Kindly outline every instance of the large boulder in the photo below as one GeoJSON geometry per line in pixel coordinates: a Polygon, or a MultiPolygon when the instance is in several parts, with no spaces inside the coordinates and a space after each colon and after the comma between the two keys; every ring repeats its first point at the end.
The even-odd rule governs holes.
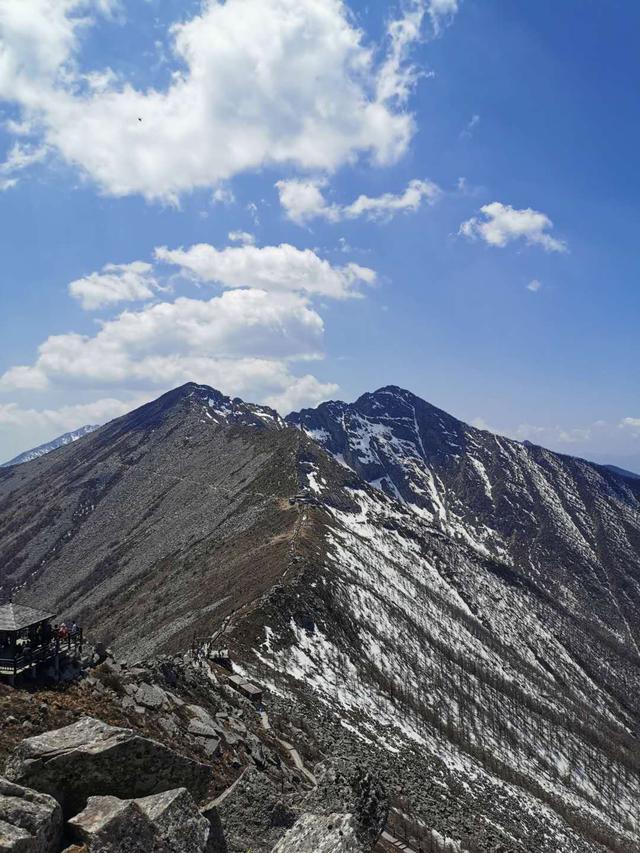
{"type": "Polygon", "coordinates": [[[0,853],[48,853],[59,849],[62,832],[62,811],[56,800],[50,796],[28,789],[0,777],[0,853]]]}
{"type": "Polygon", "coordinates": [[[24,740],[15,750],[6,765],[6,776],[13,781],[52,795],[61,803],[65,814],[74,814],[83,809],[89,796],[109,795],[123,799],[137,798],[181,787],[187,788],[196,799],[203,800],[212,771],[210,767],[183,756],[160,743],[139,735],[128,729],[113,727],[93,718],[87,717],[72,725],[24,740]]]}
{"type": "Polygon", "coordinates": [[[192,797],[185,788],[177,789],[138,799],[135,802],[155,828],[157,834],[164,842],[169,852],[176,853],[184,853],[191,851],[198,853],[205,850],[210,830],[208,820],[200,814],[192,797]]]}
{"type": "Polygon", "coordinates": [[[350,814],[342,814],[318,815],[308,813],[301,816],[291,829],[283,836],[273,848],[272,853],[366,853],[371,850],[371,845],[364,844],[358,832],[357,822],[354,816],[350,814]]]}
{"type": "Polygon", "coordinates": [[[146,853],[146,851],[157,851],[153,827],[140,809],[136,806],[135,801],[119,799],[113,796],[89,797],[87,805],[83,811],[68,821],[68,826],[91,853],[117,853],[122,850],[131,853],[146,853]]]}
{"type": "Polygon", "coordinates": [[[85,809],[69,821],[69,826],[90,853],[200,853],[204,853],[209,832],[208,822],[199,813],[192,797],[186,789],[182,788],[143,798],[124,800],[109,796],[103,797],[90,797],[85,809]]]}

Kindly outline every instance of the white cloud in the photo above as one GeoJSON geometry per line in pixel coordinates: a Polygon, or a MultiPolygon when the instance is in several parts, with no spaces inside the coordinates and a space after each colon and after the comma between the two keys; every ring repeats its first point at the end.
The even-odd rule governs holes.
{"type": "Polygon", "coordinates": [[[406,4],[403,16],[393,21],[388,26],[388,35],[390,47],[387,57],[381,67],[378,75],[377,88],[378,98],[381,102],[396,100],[401,104],[406,102],[414,86],[418,76],[417,70],[412,66],[407,64],[408,56],[413,45],[420,39],[422,23],[425,13],[425,6],[423,0],[413,0],[406,4]]]}
{"type": "Polygon", "coordinates": [[[542,287],[542,283],[537,279],[533,279],[526,285],[526,289],[534,293],[539,291],[542,287]]]}
{"type": "Polygon", "coordinates": [[[288,244],[276,246],[259,247],[247,245],[219,250],[209,244],[197,244],[187,249],[171,250],[165,247],[156,248],[155,256],[160,261],[179,266],[183,271],[203,281],[216,282],[227,288],[255,287],[272,292],[286,291],[320,295],[338,299],[358,295],[357,287],[362,283],[372,284],[377,276],[373,270],[351,263],[341,267],[335,267],[319,257],[311,249],[301,250],[288,244]]]}
{"type": "Polygon", "coordinates": [[[489,245],[501,248],[514,241],[522,239],[530,245],[539,245],[547,251],[562,252],[568,251],[566,243],[553,237],[546,232],[553,227],[552,221],[545,214],[529,208],[519,210],[499,202],[495,202],[482,206],[480,211],[484,218],[474,217],[462,223],[458,232],[469,239],[481,238],[489,245]]]}
{"type": "Polygon", "coordinates": [[[42,409],[24,408],[14,403],[0,404],[0,426],[14,426],[49,430],[51,439],[58,433],[69,431],[88,424],[101,424],[120,416],[146,401],[146,397],[127,402],[112,398],[104,398],[88,403],[62,406],[56,409],[50,408],[42,409]]]}
{"type": "MultiPolygon", "coordinates": [[[[22,106],[23,118],[40,131],[44,141],[113,196],[140,193],[149,198],[176,199],[182,193],[198,187],[215,187],[240,172],[276,163],[290,163],[302,168],[330,171],[366,152],[379,164],[393,163],[405,152],[414,130],[414,119],[403,106],[416,74],[404,66],[409,46],[418,37],[423,5],[415,2],[400,20],[390,25],[391,48],[387,57],[379,66],[361,31],[355,28],[343,0],[204,0],[199,14],[170,28],[175,68],[167,89],[141,89],[101,68],[82,74],[76,64],[80,34],[90,23],[90,13],[108,12],[113,4],[83,0],[0,0],[0,97],[22,106]]],[[[445,12],[442,0],[431,0],[428,13],[438,22],[445,12]]]]}
{"type": "Polygon", "coordinates": [[[460,134],[460,139],[468,139],[472,137],[474,128],[479,124],[480,120],[480,114],[474,114],[460,134]]]}
{"type": "Polygon", "coordinates": [[[626,417],[621,420],[619,424],[620,428],[631,432],[634,437],[640,437],[640,418],[626,417]]]}
{"type": "Polygon", "coordinates": [[[563,427],[558,425],[550,426],[540,426],[528,424],[519,424],[513,432],[514,437],[521,441],[527,440],[545,446],[553,446],[569,444],[586,444],[593,438],[593,429],[597,424],[584,427],[563,427]]]}
{"type": "Polygon", "coordinates": [[[289,219],[299,224],[303,224],[315,218],[323,218],[332,222],[358,218],[363,216],[369,219],[387,220],[400,212],[416,212],[424,202],[431,204],[435,203],[441,195],[441,190],[432,181],[415,179],[411,181],[403,192],[399,194],[386,193],[377,197],[361,195],[349,205],[328,204],[320,189],[327,184],[324,179],[294,179],[278,181],[276,185],[279,193],[280,202],[289,219]]]}
{"type": "MultiPolygon", "coordinates": [[[[246,387],[246,372],[254,367],[262,371],[259,362],[264,361],[271,373],[278,361],[314,358],[320,354],[324,328],[322,319],[301,297],[288,293],[268,293],[258,290],[234,290],[207,301],[186,298],[145,307],[138,311],[125,311],[115,319],[105,322],[95,337],[72,333],[50,336],[39,348],[38,357],[33,365],[10,368],[0,379],[0,388],[45,388],[52,384],[93,385],[100,384],[141,385],[163,385],[196,377],[204,382],[207,374],[218,380],[225,370],[244,378],[241,384],[246,387]],[[230,363],[239,359],[239,366],[230,363]]],[[[224,385],[231,385],[228,377],[224,385]]]]}
{"type": "Polygon", "coordinates": [[[316,406],[331,397],[337,391],[339,386],[334,383],[322,383],[310,374],[297,378],[279,393],[268,396],[264,402],[284,415],[299,408],[316,406]]]}
{"type": "Polygon", "coordinates": [[[235,202],[235,197],[233,191],[227,187],[223,186],[219,186],[214,191],[212,197],[213,202],[217,204],[230,205],[235,202]]]}
{"type": "Polygon", "coordinates": [[[428,10],[432,23],[436,35],[440,33],[444,25],[450,23],[453,18],[457,13],[459,8],[459,0],[429,0],[428,10]]]}
{"type": "Polygon", "coordinates": [[[61,434],[88,424],[102,424],[122,415],[151,399],[156,395],[136,394],[125,400],[108,397],[85,403],[68,404],[57,407],[34,408],[21,406],[15,403],[0,403],[0,462],[8,460],[24,450],[29,449],[55,438],[61,434]]]}
{"type": "Polygon", "coordinates": [[[252,233],[244,231],[237,230],[229,232],[228,239],[232,242],[237,242],[241,243],[245,245],[253,245],[255,242],[255,237],[252,233]]]}
{"type": "Polygon", "coordinates": [[[17,174],[30,166],[43,160],[47,154],[47,150],[45,146],[34,146],[26,145],[16,142],[9,151],[4,162],[0,163],[0,191],[6,190],[16,185],[18,182],[17,174]]]}
{"type": "Polygon", "coordinates": [[[125,301],[135,301],[151,298],[159,286],[153,274],[152,264],[138,261],[127,264],[106,264],[99,273],[95,272],[70,283],[68,289],[71,296],[79,301],[85,310],[93,310],[125,301]]]}

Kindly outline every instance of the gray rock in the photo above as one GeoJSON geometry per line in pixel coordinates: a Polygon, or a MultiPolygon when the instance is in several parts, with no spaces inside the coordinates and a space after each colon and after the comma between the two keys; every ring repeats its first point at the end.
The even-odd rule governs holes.
{"type": "Polygon", "coordinates": [[[165,843],[167,850],[177,853],[200,853],[205,850],[210,830],[209,820],[199,813],[193,798],[184,787],[140,799],[134,801],[154,826],[157,834],[165,843]]]}
{"type": "Polygon", "coordinates": [[[188,705],[187,709],[194,718],[206,725],[211,726],[215,726],[215,721],[207,711],[198,705],[188,705]]]}
{"type": "Polygon", "coordinates": [[[188,732],[193,735],[199,737],[217,738],[217,732],[212,726],[197,719],[192,719],[189,723],[188,728],[188,732]]]}
{"type": "Polygon", "coordinates": [[[352,814],[336,814],[325,815],[304,814],[273,848],[272,853],[368,853],[372,847],[366,846],[359,840],[357,831],[356,820],[352,814]]]}
{"type": "Polygon", "coordinates": [[[177,786],[185,787],[199,800],[204,797],[211,774],[211,768],[179,754],[160,743],[141,736],[128,729],[112,727],[98,720],[87,717],[67,727],[24,740],[15,750],[6,765],[6,775],[12,781],[27,785],[55,797],[62,805],[66,814],[73,814],[83,808],[89,796],[111,795],[125,799],[140,797],[173,789],[177,786]]]}
{"type": "Polygon", "coordinates": [[[69,827],[91,853],[147,853],[151,851],[165,853],[165,847],[157,845],[153,826],[134,801],[120,799],[111,796],[89,797],[87,805],[83,811],[67,822],[69,827]]]}
{"type": "Polygon", "coordinates": [[[198,811],[194,800],[186,789],[181,788],[143,798],[128,800],[122,800],[115,797],[90,797],[86,807],[81,813],[69,821],[69,826],[92,853],[119,853],[123,851],[139,853],[204,853],[209,833],[209,822],[198,811]]]}
{"type": "Polygon", "coordinates": [[[168,698],[164,691],[159,686],[142,682],[137,688],[135,695],[135,699],[138,704],[150,709],[155,710],[159,709],[168,705],[168,698]]]}
{"type": "Polygon", "coordinates": [[[196,740],[198,744],[203,750],[206,756],[210,759],[219,754],[220,750],[220,739],[208,737],[206,738],[197,738],[196,740]]]}
{"type": "Polygon", "coordinates": [[[294,824],[296,815],[283,806],[277,789],[270,778],[253,767],[245,769],[237,781],[215,800],[206,807],[205,811],[215,807],[220,818],[229,850],[245,852],[249,847],[259,850],[269,850],[286,829],[294,824]],[[260,842],[262,846],[256,846],[256,842],[260,842]]]}
{"type": "Polygon", "coordinates": [[[0,777],[0,853],[49,853],[59,848],[62,832],[62,812],[56,800],[49,796],[12,783],[0,777]]]}

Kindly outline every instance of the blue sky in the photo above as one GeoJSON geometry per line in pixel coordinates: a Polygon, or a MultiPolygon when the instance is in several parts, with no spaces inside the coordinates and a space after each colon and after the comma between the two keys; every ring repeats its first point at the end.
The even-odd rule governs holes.
{"type": "Polygon", "coordinates": [[[333,397],[349,399],[387,383],[400,384],[465,420],[566,452],[640,470],[640,431],[637,226],[640,62],[636,45],[640,8],[633,2],[533,4],[520,0],[431,0],[381,4],[304,0],[231,0],[216,2],[101,0],[0,0],[0,186],[1,246],[0,459],[87,422],[101,422],[190,378],[286,410],[333,397]]]}

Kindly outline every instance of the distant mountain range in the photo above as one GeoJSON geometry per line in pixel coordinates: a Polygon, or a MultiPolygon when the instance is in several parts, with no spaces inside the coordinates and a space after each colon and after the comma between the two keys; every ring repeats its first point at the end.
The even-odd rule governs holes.
{"type": "Polygon", "coordinates": [[[32,460],[49,453],[54,450],[71,443],[98,429],[98,425],[86,425],[75,430],[66,433],[52,440],[37,447],[22,453],[7,462],[0,465],[2,467],[21,464],[32,460]]]}
{"type": "Polygon", "coordinates": [[[341,737],[326,747],[355,765],[392,766],[402,783],[404,809],[458,844],[450,850],[516,853],[638,851],[640,788],[640,478],[470,427],[398,386],[387,386],[350,403],[332,402],[282,418],[272,410],[227,397],[206,386],[188,384],[52,453],[0,471],[0,601],[14,589],[21,600],[73,618],[128,659],[185,650],[197,636],[225,645],[242,668],[284,702],[288,719],[299,719],[299,735],[317,719],[320,733],[335,723],[341,737]]]}

